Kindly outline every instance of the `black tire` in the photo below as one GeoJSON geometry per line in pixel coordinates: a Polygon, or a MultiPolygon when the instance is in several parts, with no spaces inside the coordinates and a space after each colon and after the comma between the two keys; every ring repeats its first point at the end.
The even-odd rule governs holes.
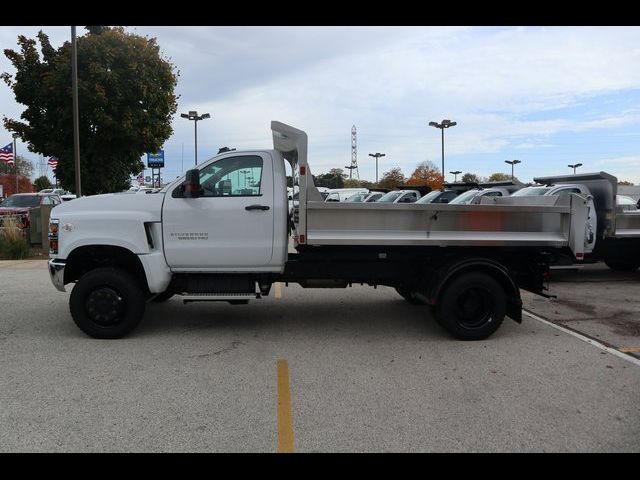
{"type": "Polygon", "coordinates": [[[455,337],[462,340],[481,340],[487,338],[499,328],[505,317],[507,299],[503,287],[491,276],[483,273],[471,272],[462,274],[446,285],[441,295],[436,317],[439,324],[455,337]]]}
{"type": "Polygon", "coordinates": [[[114,268],[101,268],[91,271],[81,277],[71,292],[70,301],[70,308],[73,320],[80,329],[88,335],[94,338],[105,339],[114,339],[123,337],[135,329],[141,320],[145,310],[145,295],[137,279],[130,274],[120,269],[114,268]]]}
{"type": "Polygon", "coordinates": [[[615,271],[630,272],[637,270],[640,266],[640,260],[636,259],[629,259],[625,260],[619,259],[605,258],[604,263],[611,269],[615,271]]]}
{"type": "Polygon", "coordinates": [[[400,295],[406,300],[410,303],[414,305],[426,305],[427,303],[415,297],[414,296],[412,291],[406,288],[402,287],[397,287],[395,288],[399,295],[400,295]]]}
{"type": "Polygon", "coordinates": [[[174,296],[176,294],[172,291],[168,290],[164,292],[157,295],[151,299],[152,302],[157,303],[161,303],[166,301],[174,296]]]}

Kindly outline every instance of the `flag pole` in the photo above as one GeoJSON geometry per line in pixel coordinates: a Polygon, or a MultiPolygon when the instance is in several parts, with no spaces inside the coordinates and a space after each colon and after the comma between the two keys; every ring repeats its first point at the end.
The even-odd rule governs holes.
{"type": "Polygon", "coordinates": [[[16,192],[14,193],[19,193],[19,189],[18,170],[18,164],[16,152],[16,143],[17,133],[13,133],[15,134],[12,134],[13,140],[13,153],[14,165],[16,180],[16,192]]]}

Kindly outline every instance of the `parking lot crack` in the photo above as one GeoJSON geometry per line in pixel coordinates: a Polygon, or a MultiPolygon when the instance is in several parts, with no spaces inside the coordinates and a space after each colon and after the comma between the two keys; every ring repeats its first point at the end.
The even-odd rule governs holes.
{"type": "Polygon", "coordinates": [[[237,349],[241,345],[247,345],[243,342],[239,341],[233,341],[229,346],[220,350],[209,353],[202,354],[189,356],[189,358],[208,358],[214,356],[218,356],[224,353],[237,349]]]}

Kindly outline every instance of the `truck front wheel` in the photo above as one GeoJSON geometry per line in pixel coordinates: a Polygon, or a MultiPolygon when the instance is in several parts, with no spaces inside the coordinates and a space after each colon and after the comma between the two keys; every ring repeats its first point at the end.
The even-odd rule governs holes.
{"type": "Polygon", "coordinates": [[[137,327],[144,313],[145,307],[145,295],[137,279],[127,272],[116,268],[100,268],[91,271],[81,277],[72,290],[70,297],[70,309],[73,320],[82,331],[93,338],[112,339],[123,337],[137,327]]]}
{"type": "Polygon", "coordinates": [[[437,322],[456,338],[464,340],[479,340],[487,338],[498,329],[504,319],[506,312],[506,294],[501,285],[491,276],[483,273],[475,272],[461,274],[445,286],[441,296],[436,316],[437,322]]]}

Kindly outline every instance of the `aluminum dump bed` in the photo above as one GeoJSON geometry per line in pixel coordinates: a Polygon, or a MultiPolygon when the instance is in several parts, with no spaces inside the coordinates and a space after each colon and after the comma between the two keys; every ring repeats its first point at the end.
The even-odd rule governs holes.
{"type": "Polygon", "coordinates": [[[585,253],[585,229],[588,211],[586,199],[576,194],[563,197],[500,197],[486,198],[476,205],[348,203],[324,203],[314,184],[307,160],[307,137],[304,132],[278,122],[272,122],[274,146],[292,166],[294,178],[300,189],[299,206],[294,222],[296,243],[312,245],[345,245],[468,246],[488,246],[568,248],[579,258],[585,253]]]}

